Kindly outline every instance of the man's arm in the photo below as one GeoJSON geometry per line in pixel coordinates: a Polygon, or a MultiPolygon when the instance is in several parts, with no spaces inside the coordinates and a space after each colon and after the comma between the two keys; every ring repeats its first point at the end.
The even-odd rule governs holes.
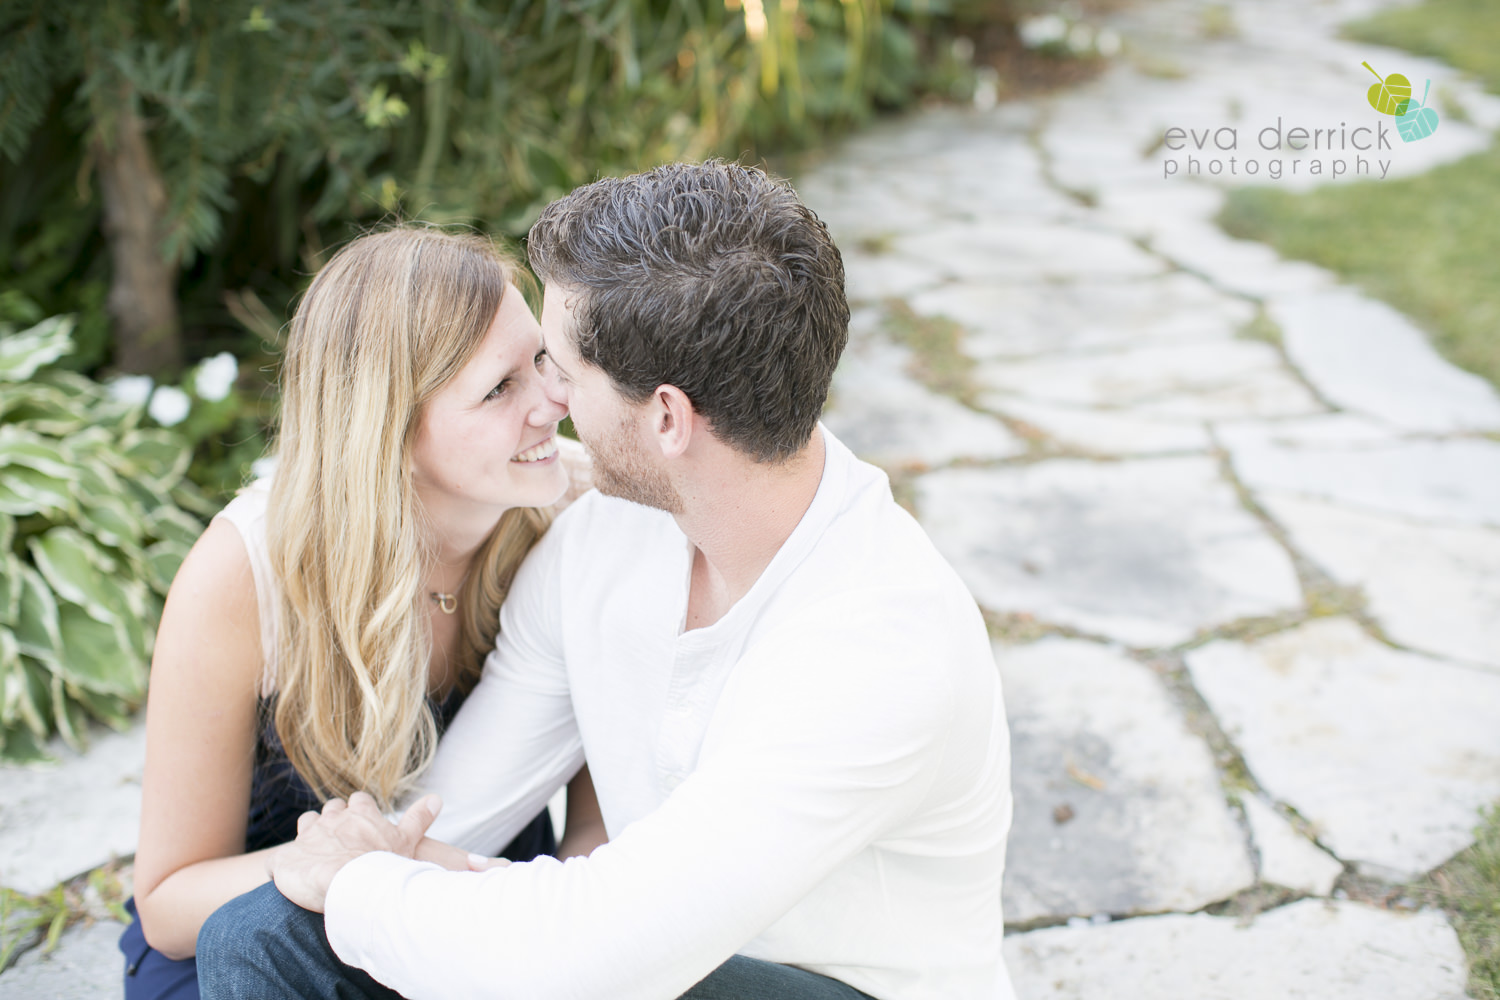
{"type": "Polygon", "coordinates": [[[496,647],[487,658],[483,674],[439,744],[433,764],[422,780],[422,792],[439,794],[445,807],[430,831],[430,837],[482,855],[494,855],[545,807],[547,801],[583,766],[583,752],[570,697],[561,639],[561,592],[557,568],[572,511],[555,524],[520,568],[503,607],[496,647]]]}
{"type": "MultiPolygon", "coordinates": [[[[583,859],[546,859],[479,874],[443,872],[386,854],[362,856],[334,879],[328,898],[328,938],[340,957],[408,996],[614,997],[624,1000],[675,997],[776,921],[845,862],[909,816],[926,795],[941,757],[953,700],[940,675],[914,687],[911,657],[898,655],[841,666],[848,651],[799,633],[741,663],[726,689],[697,767],[659,809],[583,859]]],[[[873,636],[880,623],[850,622],[873,636]]]]}

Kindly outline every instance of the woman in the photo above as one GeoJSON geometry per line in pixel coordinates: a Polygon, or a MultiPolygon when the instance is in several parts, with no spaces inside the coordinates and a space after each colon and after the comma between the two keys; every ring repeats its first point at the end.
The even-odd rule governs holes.
{"type": "MultiPolygon", "coordinates": [[[[411,788],[493,644],[500,606],[515,570],[571,483],[555,430],[566,411],[546,370],[538,325],[511,281],[514,273],[485,239],[408,226],[363,237],[346,246],[320,271],[296,311],[283,364],[277,471],[271,485],[253,484],[216,517],[188,555],[172,585],[158,632],[149,699],[141,833],[135,871],[137,920],[124,933],[127,999],[197,997],[194,947],[200,925],[222,903],[266,881],[269,853],[295,837],[296,816],[330,798],[368,790],[387,808],[411,788]]],[[[559,856],[587,852],[603,835],[586,770],[574,782],[569,829],[559,856]]],[[[504,853],[517,861],[554,851],[552,828],[544,812],[504,853]]]]}

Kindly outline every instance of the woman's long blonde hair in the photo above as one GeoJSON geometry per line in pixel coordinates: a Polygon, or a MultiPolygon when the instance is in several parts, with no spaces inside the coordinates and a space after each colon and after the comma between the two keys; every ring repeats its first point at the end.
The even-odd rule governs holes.
{"type": "MultiPolygon", "coordinates": [[[[322,798],[366,790],[388,808],[431,760],[439,733],[427,700],[431,644],[422,515],[411,479],[411,451],[422,406],[469,361],[489,328],[516,271],[483,237],[418,226],[405,226],[359,237],[339,251],[317,275],[295,312],[282,371],[278,462],[267,510],[269,556],[281,587],[274,725],[292,765],[322,798]]],[[[465,690],[474,684],[498,628],[498,612],[519,563],[548,525],[547,512],[519,507],[506,512],[480,550],[459,597],[464,629],[455,683],[465,690]]]]}

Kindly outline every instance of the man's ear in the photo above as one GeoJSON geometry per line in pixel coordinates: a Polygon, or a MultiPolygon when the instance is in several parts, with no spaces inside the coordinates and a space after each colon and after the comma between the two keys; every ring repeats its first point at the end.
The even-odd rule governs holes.
{"type": "Polygon", "coordinates": [[[694,429],[696,411],[689,399],[679,388],[665,384],[657,387],[649,404],[652,423],[650,430],[664,458],[677,458],[687,451],[694,429]]]}

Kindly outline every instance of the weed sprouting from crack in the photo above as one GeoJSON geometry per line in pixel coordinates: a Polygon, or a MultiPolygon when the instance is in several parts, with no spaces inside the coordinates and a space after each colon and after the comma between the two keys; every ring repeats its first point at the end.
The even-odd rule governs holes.
{"type": "Polygon", "coordinates": [[[1011,645],[1024,645],[1050,637],[1059,637],[1099,641],[1097,637],[1088,635],[1070,627],[1040,620],[1029,612],[998,612],[982,608],[983,617],[992,640],[1011,645]]]}
{"type": "Polygon", "coordinates": [[[908,369],[910,374],[929,389],[950,397],[968,407],[977,409],[976,400],[979,389],[972,376],[976,363],[962,351],[964,329],[959,323],[944,317],[927,317],[919,315],[902,299],[890,299],[885,302],[885,330],[892,339],[908,347],[912,354],[908,369]]]}
{"type": "Polygon", "coordinates": [[[1258,638],[1271,632],[1284,630],[1308,620],[1342,615],[1354,619],[1372,637],[1388,645],[1393,644],[1368,611],[1366,595],[1360,587],[1339,583],[1295,546],[1286,531],[1261,505],[1236,474],[1227,452],[1215,438],[1214,445],[1218,453],[1221,474],[1235,492],[1242,507],[1256,519],[1288,555],[1297,576],[1303,599],[1302,612],[1271,617],[1270,622],[1285,621],[1282,628],[1261,628],[1254,625],[1242,626],[1250,635],[1219,634],[1232,627],[1227,626],[1196,638],[1190,645],[1200,645],[1212,638],[1258,638]]]}
{"type": "Polygon", "coordinates": [[[1263,303],[1255,302],[1255,315],[1236,331],[1236,336],[1241,339],[1266,343],[1280,349],[1284,347],[1284,336],[1279,324],[1272,320],[1264,307],[1263,303]]]}
{"type": "Polygon", "coordinates": [[[56,948],[64,929],[76,923],[104,919],[113,919],[125,924],[130,920],[123,903],[129,894],[120,875],[125,863],[115,861],[41,893],[30,895],[0,886],[0,972],[4,971],[20,955],[39,946],[47,953],[56,948]]]}
{"type": "Polygon", "coordinates": [[[1242,795],[1261,791],[1241,753],[1220,725],[1211,708],[1194,685],[1181,653],[1166,652],[1141,655],[1136,657],[1160,677],[1170,696],[1187,722],[1189,730],[1203,740],[1208,746],[1220,776],[1221,786],[1227,798],[1237,801],[1242,795]]]}
{"type": "Polygon", "coordinates": [[[1226,899],[1208,906],[1202,911],[1214,916],[1238,918],[1242,926],[1248,925],[1256,916],[1301,898],[1304,894],[1272,884],[1258,883],[1226,899]]]}

